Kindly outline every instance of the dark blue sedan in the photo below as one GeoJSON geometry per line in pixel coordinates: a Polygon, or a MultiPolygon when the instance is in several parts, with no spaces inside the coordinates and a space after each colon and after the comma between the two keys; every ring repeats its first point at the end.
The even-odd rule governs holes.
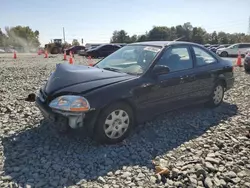
{"type": "Polygon", "coordinates": [[[224,93],[232,87],[234,82],[233,66],[231,61],[224,60],[209,50],[199,44],[176,41],[152,41],[129,44],[121,48],[99,62],[92,67],[79,65],[58,64],[56,70],[52,73],[47,82],[40,90],[39,94],[36,98],[36,103],[45,117],[50,120],[61,129],[66,131],[83,127],[91,137],[102,143],[114,144],[125,139],[136,125],[149,120],[159,114],[170,110],[197,103],[204,103],[210,107],[218,107],[223,101],[224,93]]]}
{"type": "Polygon", "coordinates": [[[248,71],[246,72],[250,71],[250,50],[246,52],[244,60],[244,67],[245,71],[248,71]]]}

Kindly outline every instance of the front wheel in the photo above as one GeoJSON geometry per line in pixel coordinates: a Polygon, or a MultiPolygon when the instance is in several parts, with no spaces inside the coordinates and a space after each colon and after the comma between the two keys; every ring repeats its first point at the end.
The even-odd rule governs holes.
{"type": "Polygon", "coordinates": [[[223,82],[220,82],[216,84],[211,95],[210,94],[210,98],[207,104],[208,107],[213,107],[211,108],[218,107],[223,101],[225,89],[225,84],[224,86],[223,82]]]}
{"type": "Polygon", "coordinates": [[[228,53],[224,51],[224,52],[221,53],[221,56],[224,57],[228,57],[228,53]]]}
{"type": "Polygon", "coordinates": [[[129,134],[131,130],[134,125],[134,117],[133,112],[130,106],[124,103],[115,103],[104,109],[101,113],[99,117],[96,125],[95,128],[94,136],[95,140],[102,144],[114,144],[123,141],[129,134]]]}
{"type": "Polygon", "coordinates": [[[244,64],[244,68],[245,72],[250,72],[250,68],[245,65],[244,64]]]}

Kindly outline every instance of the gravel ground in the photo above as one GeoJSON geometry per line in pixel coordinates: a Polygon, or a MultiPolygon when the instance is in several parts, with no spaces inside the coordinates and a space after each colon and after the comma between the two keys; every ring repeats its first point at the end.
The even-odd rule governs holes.
{"type": "MultiPolygon", "coordinates": [[[[213,110],[198,106],[178,110],[160,116],[156,119],[138,127],[131,137],[121,144],[110,146],[104,146],[96,145],[84,135],[75,133],[67,136],[59,135],[42,117],[40,113],[33,103],[28,103],[23,100],[28,94],[37,90],[55,68],[55,64],[62,61],[62,55],[55,56],[45,59],[41,56],[27,54],[23,55],[18,55],[18,59],[14,60],[11,55],[0,55],[0,78],[1,82],[0,89],[0,187],[96,187],[112,188],[125,187],[214,187],[234,187],[245,188],[250,187],[250,139],[246,135],[250,127],[250,99],[250,74],[245,73],[242,68],[235,68],[236,81],[234,88],[225,94],[225,103],[213,110]],[[163,168],[167,168],[165,175],[156,175],[152,160],[163,168]]],[[[80,64],[87,63],[86,59],[76,56],[76,62],[80,64]]]]}

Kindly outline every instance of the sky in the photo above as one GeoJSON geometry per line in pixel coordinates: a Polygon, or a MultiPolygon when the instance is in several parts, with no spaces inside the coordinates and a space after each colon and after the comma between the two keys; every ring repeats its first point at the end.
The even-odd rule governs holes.
{"type": "Polygon", "coordinates": [[[119,30],[123,29],[130,35],[136,34],[138,35],[143,34],[154,26],[166,26],[170,27],[189,22],[194,26],[201,26],[209,32],[216,31],[222,31],[230,33],[239,32],[247,33],[250,13],[250,0],[158,0],[75,0],[71,1],[67,0],[1,0],[0,11],[0,27],[3,31],[6,26],[15,26],[20,25],[29,27],[40,32],[39,38],[42,45],[48,43],[51,39],[58,38],[63,38],[63,26],[65,30],[65,38],[67,42],[71,43],[73,39],[84,40],[84,43],[104,43],[109,42],[114,30],[119,30]]]}

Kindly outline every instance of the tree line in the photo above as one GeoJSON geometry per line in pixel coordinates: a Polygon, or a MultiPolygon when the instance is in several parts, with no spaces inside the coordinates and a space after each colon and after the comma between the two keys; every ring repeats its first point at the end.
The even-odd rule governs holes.
{"type": "Polygon", "coordinates": [[[39,31],[37,30],[33,31],[29,26],[16,26],[14,27],[5,27],[5,33],[3,32],[1,28],[0,29],[0,47],[11,47],[28,49],[32,49],[36,48],[40,46],[39,37],[39,31]]]}
{"type": "MultiPolygon", "coordinates": [[[[178,25],[174,27],[160,26],[155,26],[149,31],[142,35],[135,35],[129,36],[125,30],[114,31],[110,41],[112,43],[127,43],[147,41],[164,40],[175,40],[179,38],[183,41],[187,41],[202,44],[232,44],[240,42],[250,42],[250,35],[246,35],[245,33],[235,33],[231,34],[222,31],[209,33],[204,29],[200,27],[193,27],[190,22],[187,22],[182,25],[178,25]]],[[[4,33],[0,27],[0,47],[8,47],[12,46],[16,48],[34,49],[40,46],[39,35],[40,34],[38,30],[33,30],[28,26],[19,26],[21,25],[13,27],[5,27],[5,31],[4,33]]],[[[72,42],[72,45],[78,45],[80,44],[75,38],[72,42]]]]}
{"type": "Polygon", "coordinates": [[[125,30],[116,30],[114,31],[110,41],[112,43],[129,43],[147,41],[170,41],[175,40],[181,38],[182,42],[183,41],[193,42],[201,44],[231,44],[243,42],[250,42],[250,35],[246,35],[245,33],[235,33],[231,34],[222,31],[218,32],[215,31],[211,33],[209,33],[201,27],[193,27],[190,22],[187,22],[182,25],[178,25],[174,27],[160,26],[155,26],[149,31],[142,35],[135,35],[129,36],[125,30]]]}

